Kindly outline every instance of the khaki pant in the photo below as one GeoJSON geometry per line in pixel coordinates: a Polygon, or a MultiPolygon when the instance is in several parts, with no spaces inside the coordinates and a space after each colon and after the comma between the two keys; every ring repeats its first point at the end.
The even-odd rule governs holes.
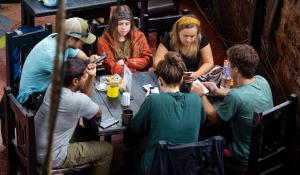
{"type": "Polygon", "coordinates": [[[103,141],[89,141],[87,142],[80,142],[70,143],[68,146],[67,156],[66,157],[59,167],[59,168],[63,168],[72,167],[77,165],[81,165],[87,163],[91,163],[92,168],[90,174],[95,175],[108,175],[110,170],[110,166],[113,154],[113,149],[112,145],[107,142],[103,141]]]}

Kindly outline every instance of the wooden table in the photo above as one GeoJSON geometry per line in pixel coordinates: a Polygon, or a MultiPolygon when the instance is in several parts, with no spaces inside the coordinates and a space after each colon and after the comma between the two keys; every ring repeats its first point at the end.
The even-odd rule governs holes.
{"type": "MultiPolygon", "coordinates": [[[[126,128],[125,126],[122,126],[122,121],[121,117],[123,109],[129,108],[133,110],[134,114],[136,114],[145,99],[145,95],[146,93],[143,88],[142,86],[146,84],[150,84],[155,87],[155,86],[159,86],[157,84],[157,79],[155,74],[154,73],[146,72],[138,72],[140,73],[135,73],[133,74],[133,78],[131,94],[131,98],[130,106],[126,107],[124,107],[120,104],[121,98],[121,93],[118,98],[112,99],[108,97],[107,96],[106,92],[101,92],[97,90],[94,90],[92,97],[93,101],[94,101],[98,104],[99,104],[102,111],[102,117],[112,117],[118,120],[119,122],[118,124],[108,128],[104,129],[103,130],[100,126],[98,134],[101,136],[109,136],[105,139],[110,141],[110,136],[116,134],[122,133],[126,128]]],[[[99,122],[101,121],[96,121],[99,122]]]]}
{"type": "MultiPolygon", "coordinates": [[[[65,9],[67,13],[74,13],[74,15],[84,18],[96,18],[101,16],[101,12],[107,12],[101,17],[109,18],[109,14],[110,6],[116,5],[118,4],[120,0],[67,0],[67,2],[65,5],[65,9]]],[[[30,26],[34,26],[34,17],[38,17],[51,15],[55,15],[57,11],[56,7],[52,8],[44,6],[42,3],[37,0],[21,0],[21,10],[22,26],[26,25],[30,26]]]]}

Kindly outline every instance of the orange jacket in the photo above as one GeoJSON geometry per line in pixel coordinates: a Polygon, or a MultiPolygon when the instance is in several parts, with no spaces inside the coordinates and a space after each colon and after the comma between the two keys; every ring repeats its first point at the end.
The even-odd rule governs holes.
{"type": "MultiPolygon", "coordinates": [[[[138,71],[142,71],[146,70],[151,66],[152,60],[152,53],[145,36],[141,31],[137,30],[135,30],[133,34],[134,38],[131,44],[132,49],[131,58],[127,59],[125,63],[133,72],[138,71]]],[[[105,68],[113,74],[118,73],[118,74],[122,74],[124,70],[124,67],[116,63],[114,51],[115,51],[114,46],[113,48],[114,42],[112,36],[106,31],[105,31],[100,38],[97,43],[97,55],[101,55],[105,52],[107,53],[107,57],[104,62],[104,64],[105,68]]]]}

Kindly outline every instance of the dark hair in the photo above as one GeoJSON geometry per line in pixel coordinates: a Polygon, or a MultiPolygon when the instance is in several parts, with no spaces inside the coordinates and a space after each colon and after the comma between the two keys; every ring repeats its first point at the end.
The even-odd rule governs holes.
{"type": "Polygon", "coordinates": [[[86,68],[87,62],[84,61],[79,59],[70,59],[66,61],[65,60],[64,67],[64,79],[63,86],[68,87],[70,86],[74,78],[76,78],[81,79],[79,78],[83,75],[86,68]]]}
{"type": "Polygon", "coordinates": [[[237,67],[242,76],[246,78],[252,78],[255,74],[259,61],[259,57],[257,53],[253,47],[249,45],[245,44],[236,44],[228,49],[226,53],[229,60],[233,68],[236,67],[237,67]]]}
{"type": "Polygon", "coordinates": [[[181,56],[179,53],[171,51],[170,51],[166,53],[165,58],[158,63],[156,70],[158,76],[162,78],[165,82],[166,84],[171,85],[176,85],[180,84],[181,80],[183,75],[186,70],[186,68],[181,56]]]}

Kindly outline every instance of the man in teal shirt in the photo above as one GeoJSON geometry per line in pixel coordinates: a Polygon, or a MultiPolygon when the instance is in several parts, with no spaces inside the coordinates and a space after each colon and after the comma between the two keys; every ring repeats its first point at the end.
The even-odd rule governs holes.
{"type": "Polygon", "coordinates": [[[231,129],[232,140],[228,140],[228,147],[233,156],[233,158],[242,164],[247,166],[248,161],[250,142],[253,114],[255,112],[262,112],[273,107],[272,93],[268,83],[262,76],[254,75],[259,61],[259,57],[255,50],[250,46],[245,44],[243,45],[235,45],[227,50],[227,56],[229,60],[230,72],[232,77],[237,83],[236,88],[231,89],[220,89],[213,83],[204,83],[206,87],[210,90],[210,94],[224,97],[223,102],[215,109],[203,94],[203,90],[201,86],[197,85],[192,85],[192,91],[197,93],[201,96],[208,120],[212,123],[218,123],[222,121],[228,121],[231,129]]]}
{"type": "Polygon", "coordinates": [[[148,96],[137,113],[130,122],[129,128],[134,132],[141,135],[147,135],[147,145],[141,165],[144,172],[146,173],[151,164],[155,150],[155,145],[160,140],[165,140],[172,143],[189,143],[198,141],[200,126],[205,122],[205,112],[200,98],[195,93],[183,93],[179,92],[179,87],[183,80],[182,78],[183,74],[186,70],[184,63],[181,58],[180,54],[175,52],[168,52],[165,57],[158,65],[156,70],[158,75],[158,81],[160,89],[160,94],[152,94],[148,96]]]}
{"type": "MultiPolygon", "coordinates": [[[[22,71],[20,82],[19,93],[17,99],[23,104],[27,107],[31,109],[37,110],[41,103],[45,92],[52,79],[51,77],[54,68],[54,64],[56,49],[57,34],[53,33],[45,38],[36,45],[31,51],[27,57],[24,64],[22,71]]],[[[82,51],[80,49],[83,43],[92,44],[95,40],[95,36],[89,32],[88,28],[88,24],[86,20],[79,18],[73,17],[75,18],[70,18],[65,21],[65,34],[68,36],[65,43],[66,49],[64,52],[63,57],[60,57],[60,64],[68,58],[77,58],[85,60],[91,60],[95,59],[96,55],[89,57],[82,51]]]]}

